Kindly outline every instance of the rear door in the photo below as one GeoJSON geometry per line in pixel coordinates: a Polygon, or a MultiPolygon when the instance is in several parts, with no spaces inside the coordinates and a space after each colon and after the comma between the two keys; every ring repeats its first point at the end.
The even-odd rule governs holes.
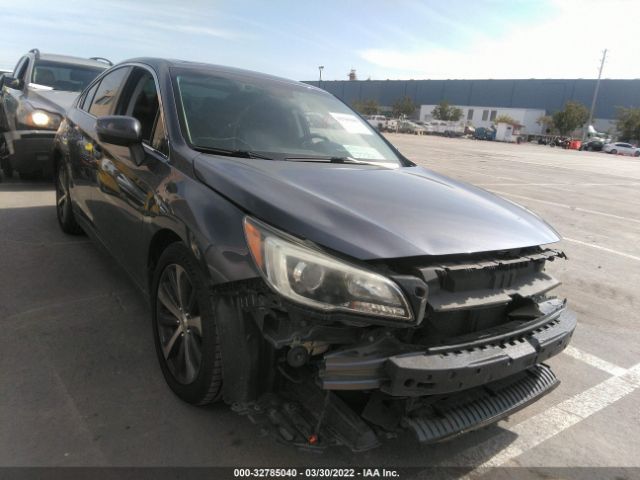
{"type": "Polygon", "coordinates": [[[100,202],[100,197],[97,193],[98,189],[109,188],[108,183],[104,183],[100,173],[100,163],[103,158],[102,148],[98,141],[95,129],[97,117],[112,114],[130,69],[129,67],[122,67],[111,70],[88,88],[78,101],[77,106],[69,111],[67,120],[69,124],[68,147],[73,181],[71,186],[72,198],[82,215],[90,224],[104,243],[106,243],[104,234],[108,227],[102,222],[96,220],[109,215],[109,207],[100,202]]]}

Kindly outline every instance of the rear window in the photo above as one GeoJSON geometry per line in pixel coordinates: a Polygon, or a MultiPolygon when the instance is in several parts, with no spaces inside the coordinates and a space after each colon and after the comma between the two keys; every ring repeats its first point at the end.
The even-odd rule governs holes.
{"type": "Polygon", "coordinates": [[[99,74],[105,69],[98,67],[94,67],[46,61],[37,61],[34,67],[32,74],[31,83],[49,87],[55,90],[74,91],[80,92],[99,74]]]}

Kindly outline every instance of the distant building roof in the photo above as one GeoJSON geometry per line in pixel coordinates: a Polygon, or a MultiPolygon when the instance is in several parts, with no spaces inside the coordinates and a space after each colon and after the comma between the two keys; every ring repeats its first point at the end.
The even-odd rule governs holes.
{"type": "MultiPolygon", "coordinates": [[[[381,105],[391,105],[398,99],[408,95],[417,105],[428,104],[436,104],[444,100],[456,105],[471,105],[492,107],[530,108],[543,109],[550,113],[562,109],[564,104],[571,99],[590,107],[596,81],[595,79],[529,79],[495,80],[485,80],[380,80],[346,81],[310,81],[304,82],[323,88],[349,104],[356,100],[374,99],[381,105]]],[[[596,118],[615,118],[616,107],[640,107],[640,79],[623,80],[617,79],[602,79],[595,114],[596,118]]]]}

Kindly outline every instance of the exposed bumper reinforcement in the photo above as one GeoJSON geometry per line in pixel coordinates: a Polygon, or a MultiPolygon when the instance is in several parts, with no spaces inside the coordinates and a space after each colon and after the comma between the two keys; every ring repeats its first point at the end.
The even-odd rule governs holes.
{"type": "Polygon", "coordinates": [[[411,428],[415,433],[420,442],[431,443],[445,440],[498,421],[525,407],[551,391],[558,385],[559,381],[548,366],[541,364],[506,379],[486,385],[448,398],[438,403],[432,405],[433,414],[427,416],[403,417],[402,422],[403,426],[411,428]]]}
{"type": "Polygon", "coordinates": [[[533,322],[530,328],[512,330],[509,334],[487,335],[482,342],[469,341],[448,346],[440,346],[417,352],[416,347],[404,344],[389,338],[382,338],[367,345],[347,349],[327,355],[319,374],[322,387],[328,390],[353,390],[376,389],[395,397],[402,396],[415,397],[429,395],[449,394],[469,389],[511,376],[542,362],[559,353],[568,345],[576,325],[575,313],[563,308],[541,322],[533,322]]]}

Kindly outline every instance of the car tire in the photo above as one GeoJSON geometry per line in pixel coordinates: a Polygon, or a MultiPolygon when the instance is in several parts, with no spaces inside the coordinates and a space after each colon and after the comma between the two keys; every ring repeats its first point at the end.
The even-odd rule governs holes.
{"type": "Polygon", "coordinates": [[[617,150],[614,149],[609,152],[614,155],[618,154],[617,153],[617,150]]]}
{"type": "Polygon", "coordinates": [[[634,157],[640,157],[640,151],[637,151],[634,153],[634,157]]]}
{"type": "Polygon", "coordinates": [[[12,178],[13,176],[13,167],[11,163],[9,158],[6,157],[1,159],[0,164],[1,170],[2,168],[3,173],[6,178],[12,178]]]}
{"type": "Polygon", "coordinates": [[[162,253],[155,269],[152,285],[152,321],[154,340],[157,355],[165,380],[173,392],[184,401],[196,405],[207,405],[219,399],[222,389],[222,363],[218,332],[214,311],[214,298],[203,270],[189,249],[181,241],[172,244],[162,253]]]}
{"type": "Polygon", "coordinates": [[[56,201],[56,213],[59,225],[64,233],[75,235],[79,235],[83,233],[75,218],[71,203],[69,184],[69,178],[66,166],[62,161],[58,163],[55,179],[56,201]]]}

